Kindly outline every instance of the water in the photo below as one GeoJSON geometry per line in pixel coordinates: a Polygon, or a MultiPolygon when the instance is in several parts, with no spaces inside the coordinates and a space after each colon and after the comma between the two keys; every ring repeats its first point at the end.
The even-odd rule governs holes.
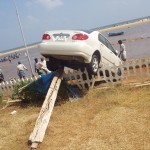
{"type": "MultiPolygon", "coordinates": [[[[16,59],[12,59],[11,64],[9,61],[3,62],[0,63],[1,68],[3,71],[4,77],[5,75],[5,80],[10,80],[12,78],[18,78],[17,72],[17,68],[18,62],[19,61],[23,64],[28,68],[28,71],[25,71],[27,77],[31,77],[32,76],[30,67],[29,63],[28,58],[26,55],[26,51],[24,50],[19,53],[21,53],[20,57],[16,59]]],[[[32,48],[28,50],[29,54],[33,70],[34,74],[35,73],[34,64],[34,58],[40,58],[41,56],[39,52],[38,48],[32,48]]]]}
{"type": "Polygon", "coordinates": [[[110,31],[111,32],[116,32],[123,31],[124,33],[123,35],[117,36],[108,37],[107,32],[103,33],[108,39],[111,43],[114,43],[113,47],[119,51],[119,44],[116,42],[119,40],[128,39],[126,40],[133,39],[132,41],[128,41],[124,43],[126,47],[127,54],[127,58],[129,59],[145,57],[150,56],[150,23],[148,22],[145,24],[143,24],[131,27],[128,27],[121,29],[110,31]],[[138,40],[134,40],[135,39],[137,39],[138,40]]]}
{"type": "MultiPolygon", "coordinates": [[[[123,31],[124,35],[109,37],[108,38],[107,32],[103,33],[108,39],[110,42],[114,44],[113,47],[119,51],[119,45],[117,42],[118,40],[129,39],[133,39],[137,38],[139,40],[134,40],[125,42],[126,49],[127,53],[127,59],[131,59],[138,58],[146,57],[150,56],[150,23],[148,22],[145,24],[138,25],[136,26],[128,27],[121,29],[110,31],[113,32],[123,31]],[[143,39],[140,38],[143,37],[143,39]]],[[[18,63],[18,61],[21,61],[28,69],[28,71],[26,71],[26,75],[27,77],[31,77],[31,71],[27,56],[25,54],[26,51],[21,51],[20,54],[21,52],[20,58],[11,61],[13,62],[11,63],[7,61],[7,62],[0,63],[0,67],[3,71],[5,78],[5,80],[9,80],[11,78],[18,78],[17,72],[17,68],[16,67],[18,63]]],[[[39,52],[38,48],[33,48],[29,49],[29,54],[31,61],[32,67],[34,73],[34,59],[35,57],[40,58],[41,56],[39,52]]]]}

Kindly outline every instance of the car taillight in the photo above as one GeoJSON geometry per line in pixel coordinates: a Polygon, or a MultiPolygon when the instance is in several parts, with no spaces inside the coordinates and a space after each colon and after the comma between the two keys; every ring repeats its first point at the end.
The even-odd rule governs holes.
{"type": "Polygon", "coordinates": [[[44,34],[42,38],[42,40],[49,40],[50,39],[50,35],[48,34],[44,34]]]}
{"type": "Polygon", "coordinates": [[[88,35],[84,34],[77,34],[73,35],[72,39],[75,40],[87,40],[88,39],[88,35]]]}

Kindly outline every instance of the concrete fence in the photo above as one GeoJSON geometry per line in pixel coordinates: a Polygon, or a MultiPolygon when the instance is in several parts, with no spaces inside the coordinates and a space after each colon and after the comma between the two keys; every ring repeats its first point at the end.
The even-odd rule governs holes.
{"type": "MultiPolygon", "coordinates": [[[[136,59],[124,62],[124,63],[117,67],[116,66],[110,67],[111,66],[103,67],[99,68],[97,75],[89,75],[86,69],[82,72],[80,70],[78,71],[70,71],[64,72],[63,78],[71,85],[76,85],[81,89],[93,88],[95,86],[102,83],[106,83],[112,85],[116,83],[126,84],[127,83],[142,83],[146,82],[150,80],[150,58],[145,58],[141,59],[136,59]]],[[[20,82],[22,81],[18,79],[18,80],[11,81],[7,81],[2,83],[0,83],[0,89],[4,96],[5,96],[11,95],[12,92],[15,84],[20,82]]],[[[27,80],[35,81],[38,77],[35,77],[33,78],[28,78],[24,80],[27,80]]]]}
{"type": "Polygon", "coordinates": [[[122,84],[131,83],[138,83],[138,82],[142,83],[146,82],[150,80],[150,58],[145,58],[141,59],[136,59],[124,62],[124,63],[117,67],[116,66],[110,67],[110,66],[99,68],[97,75],[91,77],[90,78],[86,69],[85,70],[84,72],[79,71],[69,72],[69,71],[64,74],[64,78],[72,85],[76,85],[81,89],[89,88],[93,88],[96,85],[104,82],[108,84],[122,83],[122,84]]]}
{"type": "Polygon", "coordinates": [[[23,79],[19,80],[21,79],[13,79],[9,81],[7,81],[0,83],[0,91],[3,95],[4,96],[10,96],[12,94],[14,87],[17,83],[19,83],[23,81],[33,81],[37,80],[38,77],[34,76],[34,77],[23,79]]]}

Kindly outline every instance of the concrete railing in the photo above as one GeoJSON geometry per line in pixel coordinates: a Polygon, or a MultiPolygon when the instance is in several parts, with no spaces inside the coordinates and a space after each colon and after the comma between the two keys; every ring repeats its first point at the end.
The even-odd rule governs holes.
{"type": "Polygon", "coordinates": [[[37,80],[38,77],[34,76],[34,77],[23,79],[19,80],[21,79],[15,79],[8,81],[7,81],[0,83],[0,91],[3,95],[4,96],[8,96],[12,94],[14,87],[16,84],[21,82],[22,81],[32,81],[30,82],[37,80]]]}
{"type": "MultiPolygon", "coordinates": [[[[110,67],[111,66],[103,67],[99,68],[97,75],[93,76],[89,75],[86,69],[82,72],[80,70],[78,71],[70,71],[64,72],[63,78],[70,84],[72,85],[76,85],[81,89],[93,88],[95,85],[103,83],[111,84],[120,83],[124,84],[129,83],[136,83],[138,82],[143,83],[150,80],[150,58],[144,58],[142,59],[136,59],[124,62],[124,63],[117,67],[116,66],[110,67]]],[[[7,96],[11,94],[13,90],[15,84],[20,82],[22,81],[18,79],[13,81],[8,81],[1,83],[0,84],[0,89],[4,96],[7,96]]],[[[37,77],[33,77],[35,78],[28,78],[24,80],[29,80],[33,81],[37,79],[37,77]]]]}
{"type": "Polygon", "coordinates": [[[124,63],[117,67],[116,66],[110,67],[109,66],[105,67],[99,68],[97,75],[91,77],[90,78],[86,69],[84,72],[79,71],[73,72],[69,72],[68,70],[64,76],[67,81],[71,84],[73,85],[77,85],[80,89],[83,88],[83,89],[88,88],[92,88],[96,85],[103,82],[111,84],[118,83],[118,82],[123,84],[126,83],[133,83],[140,82],[142,83],[147,81],[150,80],[150,58],[144,58],[140,59],[136,59],[124,62],[124,63]],[[121,75],[120,75],[116,72],[120,71],[121,73],[121,75]]]}

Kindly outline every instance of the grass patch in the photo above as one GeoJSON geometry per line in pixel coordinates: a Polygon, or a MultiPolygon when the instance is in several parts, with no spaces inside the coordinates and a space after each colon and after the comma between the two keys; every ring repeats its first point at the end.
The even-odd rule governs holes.
{"type": "MultiPolygon", "coordinates": [[[[72,102],[68,101],[62,105],[55,106],[43,143],[39,147],[40,150],[44,150],[55,149],[59,150],[63,149],[67,150],[88,149],[96,150],[97,149],[113,149],[117,150],[124,149],[140,150],[142,149],[146,150],[150,149],[150,129],[150,97],[149,86],[145,87],[135,88],[121,86],[109,89],[92,89],[85,95],[77,101],[72,102]]],[[[11,106],[0,112],[0,149],[7,150],[13,150],[11,149],[20,150],[24,150],[29,149],[27,142],[30,134],[33,130],[35,122],[40,110],[40,107],[34,107],[30,106],[26,108],[22,108],[18,106],[11,106]],[[17,111],[16,115],[10,115],[10,112],[14,110],[17,111]]]]}

